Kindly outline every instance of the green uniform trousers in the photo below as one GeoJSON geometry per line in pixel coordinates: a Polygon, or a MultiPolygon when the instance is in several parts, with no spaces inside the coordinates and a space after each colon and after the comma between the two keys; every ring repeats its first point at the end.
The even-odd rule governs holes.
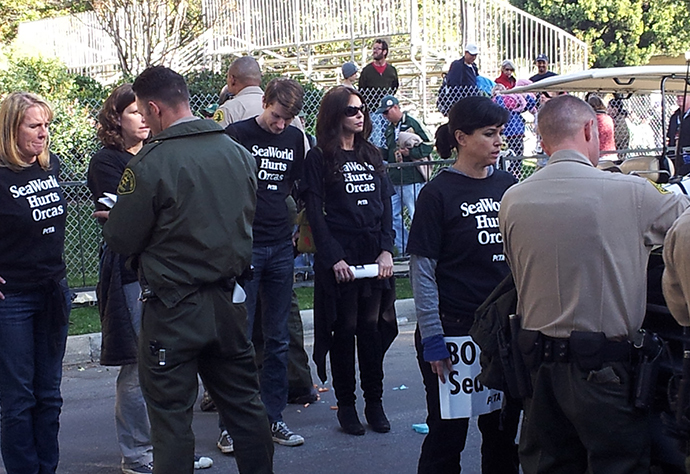
{"type": "Polygon", "coordinates": [[[650,440],[647,414],[633,407],[632,400],[633,381],[629,364],[618,362],[605,363],[600,371],[583,371],[574,363],[544,362],[532,373],[533,397],[525,400],[524,408],[525,412],[520,440],[520,463],[525,474],[650,474],[650,440]]]}
{"type": "Polygon", "coordinates": [[[244,304],[232,304],[232,293],[212,284],[189,296],[172,308],[168,308],[157,298],[147,299],[143,310],[139,352],[140,379],[150,418],[155,474],[193,474],[194,438],[192,430],[193,407],[198,393],[197,371],[214,401],[223,421],[234,441],[238,471],[243,474],[272,474],[273,444],[267,416],[259,395],[259,386],[253,348],[246,336],[247,317],[244,304]]]}

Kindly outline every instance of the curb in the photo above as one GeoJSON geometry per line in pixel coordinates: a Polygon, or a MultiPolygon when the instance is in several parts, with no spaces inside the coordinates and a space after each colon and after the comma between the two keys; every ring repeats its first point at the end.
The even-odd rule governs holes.
{"type": "MultiPolygon", "coordinates": [[[[92,363],[98,363],[100,359],[101,343],[101,332],[68,337],[65,354],[63,361],[63,366],[69,366],[92,363]]],[[[416,322],[416,317],[414,303],[414,299],[404,299],[395,301],[397,317],[399,325],[408,324],[416,322]]],[[[312,335],[314,330],[313,317],[313,310],[304,310],[300,312],[303,324],[303,331],[305,335],[312,335]]]]}

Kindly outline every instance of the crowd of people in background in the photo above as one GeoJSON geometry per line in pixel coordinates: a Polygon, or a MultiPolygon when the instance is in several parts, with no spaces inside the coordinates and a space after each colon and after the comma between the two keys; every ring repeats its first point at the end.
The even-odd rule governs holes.
{"type": "MultiPolygon", "coordinates": [[[[396,94],[400,82],[384,39],[373,42],[373,61],[360,70],[352,61],[341,65],[342,83],[324,93],[312,137],[298,118],[305,98],[302,86],[291,78],[275,78],[262,90],[260,65],[251,57],[236,58],[227,71],[226,99],[206,121],[192,115],[187,86],[181,76],[165,66],[148,67],[133,83],[118,86],[102,105],[97,134],[103,146],[91,159],[87,180],[104,237],[100,253],[98,297],[103,337],[101,364],[119,366],[114,413],[123,474],[188,473],[211,466],[213,460],[195,455],[191,421],[200,378],[219,416],[219,451],[235,454],[240,473],[272,474],[274,443],[295,448],[306,441],[282,420],[286,404],[316,401],[293,284],[299,232],[295,232],[298,211],[307,217],[316,251],[314,258],[314,361],[319,379],[328,380],[327,355],[337,403],[337,423],[347,435],[365,435],[356,401],[357,369],[364,400],[364,417],[371,430],[386,434],[392,427],[384,408],[384,355],[397,334],[393,257],[408,253],[418,325],[414,341],[426,396],[428,434],[421,448],[418,473],[458,474],[470,419],[441,417],[438,385],[446,382],[452,359],[443,337],[468,336],[478,307],[512,270],[522,327],[516,336],[532,388],[521,398],[507,392],[501,409],[479,416],[483,474],[560,472],[645,473],[650,469],[647,418],[632,410],[632,339],[642,325],[646,257],[690,203],[684,196],[670,196],[636,177],[610,176],[595,169],[601,156],[633,146],[634,136],[623,101],[590,94],[584,101],[570,95],[510,94],[511,89],[553,77],[546,54],[535,57],[537,72],[527,80],[515,78],[515,61],[505,59],[494,82],[482,76],[476,63],[480,48],[468,42],[462,57],[452,63],[439,91],[438,110],[449,119],[431,139],[424,125],[405,110],[396,94]],[[504,170],[498,168],[500,154],[524,155],[526,112],[542,119],[536,126],[549,161],[542,171],[517,185],[520,161],[504,170]],[[626,195],[628,210],[597,218],[605,203],[626,195]],[[432,178],[429,163],[434,147],[442,158],[456,158],[432,178]],[[520,454],[515,440],[524,407],[520,454]]],[[[50,106],[37,95],[16,91],[0,103],[0,358],[1,450],[7,474],[57,472],[61,373],[71,301],[62,254],[67,206],[59,184],[60,160],[49,151],[50,106]]],[[[683,302],[689,300],[677,250],[690,246],[684,219],[674,230],[665,290],[674,298],[673,315],[687,325],[683,302]]],[[[690,100],[680,97],[667,134],[670,148],[690,146],[690,100]]]]}

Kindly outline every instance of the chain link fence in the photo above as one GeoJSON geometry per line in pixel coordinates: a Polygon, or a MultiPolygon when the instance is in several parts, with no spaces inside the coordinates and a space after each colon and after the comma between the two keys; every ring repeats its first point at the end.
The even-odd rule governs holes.
{"type": "MultiPolygon", "coordinates": [[[[101,105],[98,101],[83,100],[82,105],[87,108],[94,125],[93,140],[76,145],[73,156],[62,156],[62,185],[69,204],[66,234],[65,257],[70,285],[74,288],[90,288],[96,285],[98,278],[98,252],[101,239],[100,227],[91,215],[93,208],[92,198],[86,184],[86,173],[89,158],[100,148],[95,129],[96,117],[101,105]]],[[[603,159],[621,160],[632,157],[659,153],[665,136],[662,131],[661,100],[665,101],[667,116],[662,124],[667,128],[670,115],[676,108],[676,97],[657,94],[624,98],[604,97],[614,121],[616,150],[605,154],[603,159]]],[[[537,94],[530,97],[495,100],[511,111],[511,119],[516,121],[516,129],[508,128],[499,167],[511,172],[521,181],[547,162],[538,145],[534,116],[538,101],[548,99],[537,94]]],[[[371,141],[378,146],[384,146],[384,132],[389,123],[382,115],[374,113],[386,94],[396,95],[396,90],[370,89],[362,91],[373,125],[371,141]]],[[[324,91],[307,87],[302,118],[306,133],[315,134],[316,118],[324,91]]],[[[491,95],[486,90],[467,88],[454,88],[442,93],[437,101],[439,122],[445,121],[443,114],[458,100],[469,95],[491,95]]],[[[443,167],[452,164],[454,155],[443,161],[435,150],[431,162],[389,163],[389,167],[431,167],[433,176],[443,167]]],[[[218,97],[212,94],[191,96],[191,107],[195,115],[204,116],[204,110],[217,104],[218,97]]],[[[406,206],[402,206],[401,214],[394,216],[394,227],[408,229],[412,217],[406,206]]],[[[416,109],[407,91],[397,93],[402,111],[416,109]]],[[[437,125],[426,123],[427,134],[433,141],[437,125]]],[[[403,257],[406,244],[403,240],[398,251],[398,256],[403,257]]],[[[399,191],[407,182],[393,183],[399,191]]],[[[421,117],[415,117],[421,123],[421,117]]]]}

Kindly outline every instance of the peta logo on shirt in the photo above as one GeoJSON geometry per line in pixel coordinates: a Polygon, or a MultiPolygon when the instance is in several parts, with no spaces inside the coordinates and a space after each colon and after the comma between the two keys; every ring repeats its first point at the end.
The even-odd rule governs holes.
{"type": "Polygon", "coordinates": [[[500,202],[496,201],[492,198],[482,198],[475,203],[470,203],[464,202],[459,206],[462,213],[462,217],[474,217],[478,232],[477,237],[479,244],[483,245],[492,244],[503,244],[502,235],[498,232],[499,224],[499,220],[497,216],[488,216],[489,213],[498,213],[500,210],[500,202]]]}

